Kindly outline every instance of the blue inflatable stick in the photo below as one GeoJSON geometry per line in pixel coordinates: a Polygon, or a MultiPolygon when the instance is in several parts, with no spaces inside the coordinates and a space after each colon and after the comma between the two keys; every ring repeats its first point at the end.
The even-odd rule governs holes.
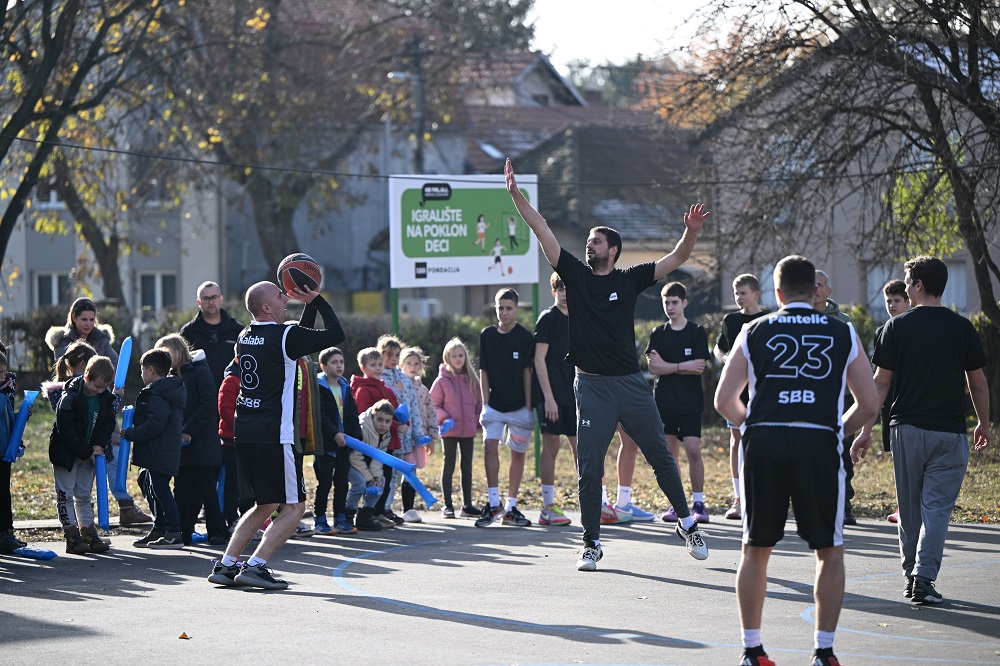
{"type": "Polygon", "coordinates": [[[217,493],[219,502],[220,510],[224,508],[225,482],[226,478],[226,466],[221,464],[217,482],[217,493]]]}
{"type": "Polygon", "coordinates": [[[433,441],[433,438],[425,435],[426,436],[419,437],[414,443],[415,446],[425,446],[433,441]]]}
{"type": "Polygon", "coordinates": [[[370,495],[381,495],[383,488],[379,485],[374,485],[372,486],[366,486],[365,492],[370,495]]]}
{"type": "Polygon", "coordinates": [[[19,410],[15,416],[14,424],[11,430],[9,442],[3,458],[5,462],[13,463],[20,457],[23,452],[20,446],[26,424],[30,415],[30,409],[39,393],[38,391],[24,391],[24,399],[19,410]]]}
{"type": "Polygon", "coordinates": [[[114,383],[115,391],[124,387],[132,350],[132,338],[129,336],[123,340],[120,350],[118,363],[114,383]]]}
{"type": "Polygon", "coordinates": [[[404,461],[348,435],[344,435],[348,446],[402,473],[424,501],[428,508],[438,501],[415,474],[416,465],[404,461]]]}
{"type": "Polygon", "coordinates": [[[98,525],[107,533],[109,529],[108,490],[106,460],[104,455],[97,455],[95,458],[95,465],[97,496],[98,518],[98,525]]]}
{"type": "Polygon", "coordinates": [[[454,428],[456,424],[455,420],[451,418],[446,418],[440,425],[439,430],[442,437],[453,428],[454,428]]]}
{"type": "MultiPolygon", "coordinates": [[[[130,452],[131,442],[123,436],[120,437],[119,460],[115,482],[114,492],[119,493],[127,493],[127,477],[129,468],[130,452]]],[[[134,408],[131,406],[127,406],[123,409],[121,429],[123,431],[133,425],[134,419],[134,408]]]]}
{"type": "Polygon", "coordinates": [[[399,423],[404,424],[408,424],[410,417],[408,405],[404,403],[398,406],[394,412],[394,416],[399,423]]]}
{"type": "Polygon", "coordinates": [[[11,554],[15,556],[44,561],[53,559],[57,557],[57,554],[53,551],[28,547],[22,547],[12,551],[11,554]]]}

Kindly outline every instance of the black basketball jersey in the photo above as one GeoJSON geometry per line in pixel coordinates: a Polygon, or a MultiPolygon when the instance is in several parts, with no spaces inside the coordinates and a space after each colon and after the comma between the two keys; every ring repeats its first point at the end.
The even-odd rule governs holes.
{"type": "Polygon", "coordinates": [[[737,338],[735,347],[742,350],[747,358],[750,398],[745,425],[791,425],[826,428],[842,435],[842,407],[846,381],[846,367],[859,353],[853,326],[817,311],[805,303],[792,303],[776,312],[761,317],[746,325],[737,338]]]}
{"type": "Polygon", "coordinates": [[[293,443],[294,437],[293,419],[296,360],[288,357],[285,351],[285,340],[290,326],[282,324],[262,323],[252,323],[240,333],[237,343],[237,351],[240,369],[240,392],[237,400],[234,427],[234,438],[238,443],[242,441],[272,443],[293,443]]]}

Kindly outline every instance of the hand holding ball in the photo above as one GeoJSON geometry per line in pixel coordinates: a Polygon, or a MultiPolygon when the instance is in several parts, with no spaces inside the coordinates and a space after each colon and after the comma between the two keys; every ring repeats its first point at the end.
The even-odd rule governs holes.
{"type": "Polygon", "coordinates": [[[317,262],[308,255],[301,253],[297,253],[288,256],[282,260],[277,269],[277,280],[282,289],[287,293],[297,288],[303,291],[318,291],[322,278],[321,269],[317,262]]]}

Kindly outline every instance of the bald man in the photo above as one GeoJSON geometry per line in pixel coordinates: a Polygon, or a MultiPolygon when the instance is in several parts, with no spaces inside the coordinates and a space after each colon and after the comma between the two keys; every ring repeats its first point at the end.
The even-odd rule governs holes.
{"type": "Polygon", "coordinates": [[[266,563],[294,532],[304,511],[306,497],[302,471],[302,456],[294,450],[293,408],[297,359],[343,342],[345,334],[333,309],[318,292],[295,289],[286,294],[271,282],[261,282],[251,286],[246,295],[246,307],[254,320],[238,335],[237,348],[241,386],[237,401],[234,433],[239,463],[240,496],[256,498],[256,505],[242,516],[234,531],[222,560],[214,564],[209,582],[218,585],[245,585],[267,589],[285,589],[288,584],[272,575],[266,563]],[[237,559],[263,522],[280,508],[280,514],[270,523],[253,555],[241,566],[237,559]],[[306,304],[299,324],[284,324],[289,296],[306,304]],[[312,328],[317,313],[322,317],[326,330],[312,328]]]}

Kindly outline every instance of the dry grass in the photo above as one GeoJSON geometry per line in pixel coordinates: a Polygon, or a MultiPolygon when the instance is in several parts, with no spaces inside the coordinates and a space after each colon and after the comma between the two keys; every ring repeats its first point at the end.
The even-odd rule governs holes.
{"type": "MultiPolygon", "coordinates": [[[[12,486],[15,520],[55,518],[56,514],[51,468],[47,456],[47,443],[53,415],[46,405],[37,409],[24,436],[28,448],[25,457],[13,465],[12,486]]],[[[953,517],[956,522],[1000,522],[1000,434],[994,429],[993,446],[986,451],[972,454],[968,472],[953,517]]],[[[879,444],[868,458],[856,467],[854,513],[860,517],[883,518],[895,508],[891,457],[881,452],[879,444]]],[[[731,484],[728,463],[728,430],[714,427],[703,432],[703,455],[706,471],[706,504],[711,514],[722,515],[731,503],[731,484]]],[[[634,503],[648,510],[665,511],[668,502],[656,485],[651,469],[640,460],[632,483],[634,503]]],[[[575,474],[570,449],[564,444],[557,463],[557,500],[566,509],[578,509],[575,474]]],[[[541,506],[541,488],[534,471],[534,454],[529,454],[526,472],[520,495],[520,503],[523,507],[536,508],[541,506]]],[[[440,474],[442,459],[439,449],[419,475],[435,496],[440,497],[440,474]]],[[[474,501],[481,504],[486,494],[481,442],[477,441],[473,488],[474,501]]],[[[609,492],[614,500],[617,440],[610,447],[606,467],[609,492]]],[[[507,451],[501,446],[501,493],[506,492],[507,451]]],[[[311,466],[307,458],[306,473],[310,510],[315,481],[311,466]]],[[[133,494],[138,494],[132,473],[130,483],[133,494]]],[[[682,472],[686,481],[686,463],[682,455],[682,472]]],[[[456,471],[455,490],[460,492],[456,471]]],[[[116,510],[112,501],[112,516],[116,510]]]]}

